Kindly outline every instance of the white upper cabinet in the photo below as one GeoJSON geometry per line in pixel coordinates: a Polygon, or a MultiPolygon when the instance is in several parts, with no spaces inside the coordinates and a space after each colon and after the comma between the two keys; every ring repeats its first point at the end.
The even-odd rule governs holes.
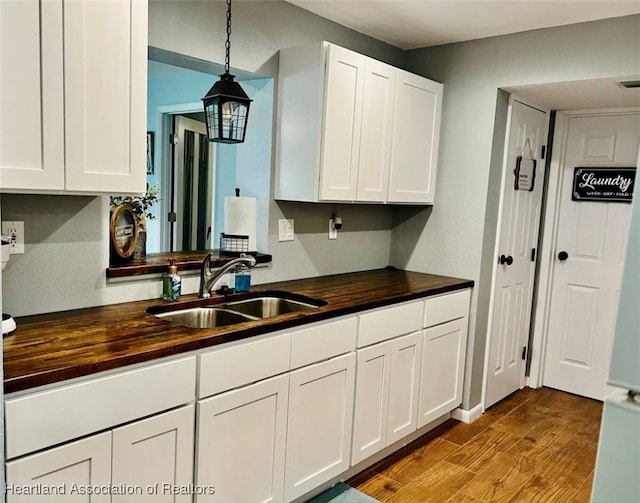
{"type": "Polygon", "coordinates": [[[324,136],[322,140],[320,180],[320,200],[355,200],[358,175],[360,141],[360,134],[362,123],[362,116],[365,57],[336,46],[329,46],[326,82],[324,117],[324,136]]]}
{"type": "Polygon", "coordinates": [[[25,0],[20,2],[4,2],[0,3],[2,84],[0,88],[2,139],[0,145],[0,190],[15,192],[119,193],[142,193],[146,187],[145,137],[146,119],[147,0],[90,1],[86,0],[25,0]]]}
{"type": "Polygon", "coordinates": [[[276,199],[318,202],[330,201],[386,203],[433,203],[442,93],[442,85],[327,42],[311,46],[287,49],[280,51],[277,159],[276,199]]]}
{"type": "Polygon", "coordinates": [[[398,70],[398,78],[396,104],[396,119],[394,123],[393,136],[392,164],[394,168],[391,172],[388,201],[392,203],[433,203],[435,194],[439,136],[442,104],[443,85],[401,70],[398,70]]]}
{"type": "Polygon", "coordinates": [[[0,189],[12,188],[64,190],[63,31],[63,8],[61,0],[40,2],[26,1],[0,2],[0,111],[0,189]]]}

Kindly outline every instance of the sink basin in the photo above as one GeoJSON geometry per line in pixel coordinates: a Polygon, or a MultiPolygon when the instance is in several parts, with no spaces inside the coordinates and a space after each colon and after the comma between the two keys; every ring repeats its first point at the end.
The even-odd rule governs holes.
{"type": "Polygon", "coordinates": [[[304,311],[317,308],[319,306],[309,303],[295,300],[272,296],[267,296],[232,302],[225,303],[225,308],[243,314],[259,318],[267,318],[288,313],[304,311]]]}
{"type": "Polygon", "coordinates": [[[286,314],[314,309],[327,304],[324,300],[314,299],[288,292],[274,290],[272,291],[258,291],[215,298],[200,299],[165,305],[159,305],[148,308],[146,312],[159,318],[192,328],[215,328],[253,320],[257,320],[286,314]]]}
{"type": "Polygon", "coordinates": [[[194,308],[172,311],[164,313],[154,314],[158,317],[185,326],[195,328],[212,328],[230,325],[243,322],[257,319],[257,318],[229,310],[211,307],[194,307],[194,308]]]}

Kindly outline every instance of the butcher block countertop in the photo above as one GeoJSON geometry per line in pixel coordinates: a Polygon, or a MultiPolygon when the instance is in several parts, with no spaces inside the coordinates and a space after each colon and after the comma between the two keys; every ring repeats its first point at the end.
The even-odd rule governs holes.
{"type": "MultiPolygon", "coordinates": [[[[79,377],[195,350],[326,319],[427,296],[472,287],[474,281],[398,270],[382,269],[258,285],[250,291],[284,291],[325,301],[326,305],[307,311],[284,314],[275,317],[209,329],[188,328],[156,317],[146,312],[147,308],[169,303],[156,299],[17,318],[17,330],[4,338],[4,392],[9,393],[79,377]]],[[[197,300],[196,294],[181,297],[180,303],[197,300]]],[[[219,297],[222,303],[243,296],[239,294],[235,296],[219,297]]]]}

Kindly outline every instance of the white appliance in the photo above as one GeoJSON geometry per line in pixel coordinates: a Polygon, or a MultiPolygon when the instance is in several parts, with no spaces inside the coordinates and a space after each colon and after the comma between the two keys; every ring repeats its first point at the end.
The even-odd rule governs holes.
{"type": "MultiPolygon", "coordinates": [[[[619,303],[608,383],[618,388],[606,398],[600,434],[592,498],[593,502],[640,502],[640,201],[635,201],[633,205],[630,230],[619,303]]],[[[636,190],[634,198],[640,198],[640,190],[636,190]]]]}

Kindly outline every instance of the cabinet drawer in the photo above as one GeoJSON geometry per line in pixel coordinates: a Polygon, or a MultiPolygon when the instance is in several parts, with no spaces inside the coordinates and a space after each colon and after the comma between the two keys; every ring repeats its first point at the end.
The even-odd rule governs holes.
{"type": "Polygon", "coordinates": [[[469,288],[455,293],[446,294],[427,299],[426,303],[424,321],[424,327],[428,327],[444,323],[448,321],[467,316],[469,311],[470,292],[469,288]]]}
{"type": "Polygon", "coordinates": [[[181,405],[195,399],[196,357],[189,357],[67,385],[5,400],[7,459],[47,447],[181,405]]]}
{"type": "Polygon", "coordinates": [[[291,337],[288,333],[250,342],[242,341],[239,345],[213,351],[200,357],[198,398],[202,398],[226,391],[270,377],[289,370],[289,364],[291,348],[291,337]]]}
{"type": "Polygon", "coordinates": [[[423,313],[423,300],[385,308],[360,315],[360,319],[358,333],[358,347],[363,347],[396,337],[402,335],[408,334],[421,329],[421,324],[423,313]]]}
{"type": "Polygon", "coordinates": [[[357,317],[352,317],[331,322],[323,322],[309,328],[292,333],[291,350],[291,370],[316,362],[328,359],[354,350],[356,345],[357,323],[357,317]]]}

